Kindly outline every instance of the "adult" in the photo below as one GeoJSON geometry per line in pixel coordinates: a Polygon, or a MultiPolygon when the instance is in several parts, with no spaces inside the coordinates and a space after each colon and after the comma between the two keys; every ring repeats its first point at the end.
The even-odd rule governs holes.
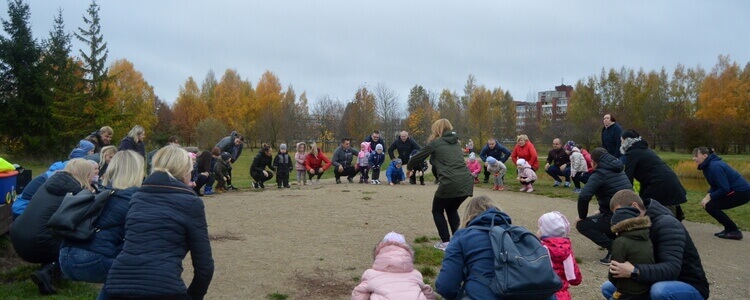
{"type": "Polygon", "coordinates": [[[111,145],[111,140],[114,133],[112,128],[108,126],[102,126],[99,130],[95,131],[88,135],[85,139],[91,142],[95,147],[95,153],[99,153],[103,147],[111,145]]]}
{"type": "Polygon", "coordinates": [[[440,172],[440,182],[433,199],[432,206],[433,219],[442,242],[435,243],[436,248],[444,251],[449,244],[451,233],[455,234],[460,224],[458,209],[462,202],[473,194],[473,180],[463,158],[463,151],[461,146],[458,142],[458,137],[451,124],[447,119],[439,119],[433,123],[427,145],[410,159],[407,169],[412,170],[417,169],[428,157],[440,172]],[[449,232],[449,225],[452,232],[449,232]],[[448,219],[446,223],[446,214],[448,219]]]}
{"type": "Polygon", "coordinates": [[[201,189],[205,186],[205,194],[213,194],[212,188],[214,181],[213,172],[211,166],[212,154],[208,151],[201,151],[196,158],[196,163],[194,169],[193,180],[195,183],[193,190],[200,196],[204,194],[204,193],[201,193],[201,189]]]}
{"type": "Polygon", "coordinates": [[[548,153],[545,166],[546,173],[552,177],[554,181],[553,187],[558,187],[561,182],[561,178],[558,176],[564,176],[565,180],[564,185],[566,188],[570,186],[570,175],[571,171],[570,164],[570,159],[562,145],[560,138],[554,138],[552,144],[552,149],[548,153]]]}
{"type": "Polygon", "coordinates": [[[41,294],[50,294],[57,293],[52,281],[60,276],[60,270],[58,261],[61,239],[53,235],[47,224],[50,218],[57,210],[66,194],[70,193],[76,194],[84,189],[93,190],[90,184],[95,169],[90,162],[80,157],[69,161],[63,170],[55,173],[47,179],[34,195],[23,213],[13,223],[10,230],[10,236],[15,252],[23,259],[28,262],[42,264],[42,267],[31,275],[31,279],[38,287],[41,294]]]}
{"type": "Polygon", "coordinates": [[[273,170],[271,149],[269,145],[264,144],[258,153],[255,157],[250,167],[250,174],[253,179],[253,187],[256,189],[260,188],[265,189],[264,182],[269,180],[274,177],[274,173],[270,170],[273,170]]]}
{"type": "Polygon", "coordinates": [[[539,167],[538,155],[536,150],[533,144],[529,139],[527,135],[523,134],[517,136],[517,143],[512,151],[511,155],[511,159],[515,165],[517,162],[517,160],[521,158],[527,161],[534,171],[537,171],[539,167]]]}
{"type": "Polygon", "coordinates": [[[337,185],[341,183],[340,177],[346,176],[349,183],[353,183],[353,178],[356,174],[356,170],[352,162],[354,157],[358,155],[359,151],[351,147],[351,138],[342,138],[340,146],[334,150],[333,156],[331,162],[334,167],[334,174],[337,185]]]}
{"type": "Polygon", "coordinates": [[[118,151],[131,150],[135,151],[145,158],[146,158],[145,145],[143,141],[146,137],[145,129],[139,125],[135,125],[129,132],[127,136],[121,140],[118,151]]]}
{"type": "Polygon", "coordinates": [[[49,167],[47,171],[39,175],[29,182],[23,190],[22,194],[16,197],[16,198],[12,205],[13,216],[13,220],[15,220],[24,212],[30,201],[39,189],[54,173],[65,168],[67,161],[60,161],[54,163],[49,167]]]}
{"type": "Polygon", "coordinates": [[[724,226],[724,230],[715,234],[718,238],[741,240],[743,237],[742,233],[735,224],[723,210],[729,209],[743,205],[750,201],[750,185],[746,179],[740,174],[732,168],[717,155],[705,147],[698,147],[693,150],[693,159],[710,185],[710,189],[701,202],[704,209],[715,219],[724,226]]]}
{"type": "Polygon", "coordinates": [[[630,181],[637,180],[640,184],[639,194],[642,199],[651,198],[670,209],[675,217],[681,221],[684,219],[684,213],[679,205],[687,201],[686,192],[679,179],[672,169],[652,150],[648,148],[648,144],[635,130],[626,130],[622,135],[622,143],[620,152],[624,155],[625,173],[630,181]]]}
{"type": "MultiPolygon", "coordinates": [[[[699,254],[687,230],[671,213],[671,212],[657,201],[652,199],[641,199],[635,192],[628,190],[623,190],[614,195],[610,204],[610,209],[614,211],[622,207],[633,207],[639,210],[639,216],[648,216],[651,221],[649,237],[653,245],[655,264],[640,264],[634,265],[629,262],[622,262],[612,261],[609,272],[616,278],[630,278],[640,282],[651,284],[650,299],[709,299],[709,285],[704,272],[699,254]]],[[[606,299],[610,299],[615,290],[615,286],[607,280],[602,286],[602,294],[606,299]]]]}
{"type": "Polygon", "coordinates": [[[491,243],[491,239],[487,231],[468,227],[473,226],[488,227],[492,225],[506,226],[511,223],[511,218],[494,205],[488,196],[478,196],[469,201],[465,209],[464,220],[461,230],[457,231],[445,253],[439,273],[435,282],[436,292],[446,299],[494,299],[498,298],[484,282],[476,279],[476,276],[494,277],[494,261],[495,257],[491,243]],[[465,295],[458,295],[462,289],[465,295]]]}
{"type": "Polygon", "coordinates": [[[110,166],[102,177],[104,186],[114,192],[108,199],[101,213],[93,225],[99,229],[90,240],[78,242],[63,240],[59,255],[59,260],[61,271],[66,277],[76,281],[81,281],[97,283],[104,283],[108,272],[114,260],[119,253],[125,241],[125,222],[130,200],[142,182],[145,175],[144,158],[134,151],[119,151],[111,160],[110,166]]]}
{"type": "Polygon", "coordinates": [[[603,126],[601,133],[601,137],[602,147],[606,149],[609,154],[619,159],[621,155],[620,149],[621,145],[621,140],[620,138],[623,132],[621,127],[616,121],[615,117],[610,113],[603,115],[603,126]]]}
{"type": "Polygon", "coordinates": [[[113,146],[109,145],[111,146],[105,146],[98,155],[99,155],[100,158],[98,164],[99,162],[99,174],[105,174],[110,162],[113,157],[117,152],[117,148],[113,146]]]}
{"type": "Polygon", "coordinates": [[[311,182],[314,176],[317,176],[315,183],[319,183],[319,181],[324,172],[331,166],[331,162],[325,155],[317,146],[314,141],[310,146],[310,151],[307,155],[305,159],[305,167],[308,173],[309,178],[311,182]]]}
{"type": "MultiPolygon", "coordinates": [[[[498,142],[496,138],[489,138],[486,145],[482,149],[479,154],[480,158],[484,163],[484,178],[483,182],[488,184],[490,173],[487,169],[487,157],[493,157],[501,163],[501,168],[505,168],[505,162],[509,159],[511,155],[511,151],[506,148],[498,142]]],[[[473,142],[470,141],[473,148],[473,142]]]]}
{"type": "Polygon", "coordinates": [[[233,186],[232,181],[232,164],[234,164],[240,156],[243,149],[245,140],[244,136],[240,134],[235,131],[232,131],[229,136],[223,138],[214,146],[219,148],[222,153],[225,152],[230,153],[231,157],[229,171],[229,176],[230,178],[227,182],[227,189],[232,190],[237,190],[237,188],[233,186]]]}
{"type": "Polygon", "coordinates": [[[70,159],[79,158],[83,158],[89,155],[90,155],[94,154],[94,150],[95,148],[94,144],[89,141],[84,139],[85,140],[80,140],[77,146],[71,152],[68,157],[70,159]]]}
{"type": "Polygon", "coordinates": [[[376,147],[377,143],[383,146],[384,149],[386,147],[385,142],[381,137],[380,135],[380,131],[378,130],[374,130],[371,134],[364,138],[364,142],[369,142],[372,150],[374,151],[376,147]]]}
{"type": "MultiPolygon", "coordinates": [[[[390,160],[392,161],[396,158],[402,159],[402,168],[406,174],[406,168],[410,159],[410,154],[415,150],[420,150],[421,146],[412,138],[409,135],[407,131],[401,131],[398,139],[394,140],[394,141],[387,150],[390,160]],[[394,150],[398,152],[398,156],[394,156],[394,150]]],[[[416,174],[412,174],[410,177],[410,184],[416,184],[416,174]]],[[[437,174],[432,174],[435,175],[437,181],[437,174]]]]}
{"type": "Polygon", "coordinates": [[[622,164],[620,160],[607,153],[606,149],[602,148],[596,148],[591,153],[593,165],[595,169],[589,179],[587,184],[582,188],[577,200],[578,216],[575,222],[577,230],[583,235],[599,246],[607,249],[607,253],[604,258],[598,260],[603,264],[608,264],[610,260],[612,242],[616,237],[610,228],[612,214],[609,203],[613,195],[620,190],[633,190],[632,185],[622,170],[622,164]],[[590,215],[588,211],[589,203],[595,195],[597,199],[599,209],[590,215]]]}
{"type": "Polygon", "coordinates": [[[177,146],[168,146],[160,149],[153,157],[153,170],[130,200],[125,226],[125,242],[121,251],[110,268],[101,296],[124,299],[203,299],[209,287],[214,271],[214,262],[212,256],[203,201],[194,192],[189,186],[192,164],[187,152],[177,146]],[[183,261],[189,251],[191,256],[193,273],[191,285],[187,288],[181,277],[183,273],[183,261]]]}

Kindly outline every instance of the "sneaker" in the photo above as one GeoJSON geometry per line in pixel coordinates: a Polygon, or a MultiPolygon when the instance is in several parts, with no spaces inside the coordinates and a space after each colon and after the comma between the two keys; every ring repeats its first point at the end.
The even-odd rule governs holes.
{"type": "Polygon", "coordinates": [[[714,232],[714,236],[718,236],[726,233],[726,230],[722,230],[722,231],[715,233],[714,232]]]}
{"type": "Polygon", "coordinates": [[[743,238],[742,232],[738,230],[733,230],[735,231],[727,231],[723,233],[720,233],[716,236],[723,239],[740,240],[743,238]]]}
{"type": "Polygon", "coordinates": [[[564,187],[570,187],[570,182],[566,181],[564,184],[564,187]]]}
{"type": "Polygon", "coordinates": [[[420,185],[424,186],[425,185],[424,181],[420,181],[420,185]]]}
{"type": "Polygon", "coordinates": [[[277,185],[278,190],[279,189],[282,189],[284,187],[281,185],[277,185]]]}
{"type": "Polygon", "coordinates": [[[255,189],[259,189],[260,187],[258,183],[259,182],[253,182],[253,188],[255,189]]]}
{"type": "Polygon", "coordinates": [[[229,187],[228,185],[227,190],[234,191],[238,190],[238,188],[237,188],[232,185],[230,186],[229,187]]]}
{"type": "Polygon", "coordinates": [[[484,183],[488,183],[488,179],[484,179],[483,182],[484,183]]]}
{"type": "Polygon", "coordinates": [[[52,283],[53,281],[55,265],[54,263],[43,266],[38,270],[31,275],[32,281],[36,284],[38,288],[40,293],[44,295],[55,294],[56,290],[52,283]]]}
{"type": "Polygon", "coordinates": [[[439,242],[435,244],[434,243],[434,248],[441,250],[441,251],[445,251],[449,244],[449,242],[439,242]]]}
{"type": "Polygon", "coordinates": [[[528,193],[532,193],[534,190],[534,188],[532,187],[530,188],[529,188],[525,191],[528,193]]]}
{"type": "Polygon", "coordinates": [[[493,190],[497,190],[498,186],[497,185],[493,185],[492,191],[493,190]]]}
{"type": "Polygon", "coordinates": [[[554,182],[553,187],[559,187],[561,183],[560,181],[555,181],[555,184],[554,182]]]}
{"type": "Polygon", "coordinates": [[[341,184],[341,180],[338,178],[335,179],[336,183],[337,184],[341,184]]]}
{"type": "Polygon", "coordinates": [[[581,189],[579,188],[575,188],[571,191],[574,193],[579,194],[581,191],[581,189]]]}
{"type": "Polygon", "coordinates": [[[349,183],[353,183],[353,177],[347,177],[347,179],[349,183]]]}
{"type": "Polygon", "coordinates": [[[479,179],[478,178],[474,178],[474,183],[477,184],[479,183],[479,179]]]}
{"type": "Polygon", "coordinates": [[[213,190],[206,190],[208,191],[204,191],[204,195],[209,196],[207,195],[212,195],[214,194],[213,190]]]}
{"type": "Polygon", "coordinates": [[[375,180],[377,185],[380,185],[382,183],[378,180],[375,180]]]}
{"type": "Polygon", "coordinates": [[[319,184],[320,179],[316,179],[315,182],[315,184],[319,184]]]}
{"type": "Polygon", "coordinates": [[[265,189],[264,183],[262,182],[260,182],[258,183],[260,188],[263,189],[265,189]]]}
{"type": "Polygon", "coordinates": [[[611,252],[608,251],[608,252],[603,258],[599,260],[599,264],[600,263],[604,265],[610,265],[611,256],[611,252]]]}
{"type": "Polygon", "coordinates": [[[527,188],[525,187],[523,187],[518,190],[521,192],[526,192],[527,190],[527,188]]]}
{"type": "Polygon", "coordinates": [[[504,191],[505,189],[503,185],[499,185],[497,188],[498,191],[504,191]]]}

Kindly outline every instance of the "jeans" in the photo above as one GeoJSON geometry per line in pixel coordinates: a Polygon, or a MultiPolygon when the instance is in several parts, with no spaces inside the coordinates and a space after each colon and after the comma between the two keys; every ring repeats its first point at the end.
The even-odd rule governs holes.
{"type": "Polygon", "coordinates": [[[96,283],[104,283],[107,277],[108,272],[115,258],[109,258],[97,253],[92,252],[84,249],[73,247],[64,247],[60,249],[59,261],[61,270],[64,275],[72,280],[96,283]]]}
{"type": "Polygon", "coordinates": [[[460,222],[460,218],[458,213],[458,209],[462,203],[464,201],[469,197],[467,196],[452,198],[439,198],[436,196],[433,200],[432,209],[433,219],[442,242],[449,242],[451,236],[449,232],[448,224],[450,224],[450,229],[453,234],[459,229],[460,222]],[[446,223],[446,214],[448,219],[446,223]]]}
{"type": "Polygon", "coordinates": [[[565,182],[570,182],[570,175],[571,171],[570,166],[565,166],[567,167],[563,170],[560,169],[559,166],[551,165],[546,171],[546,173],[552,177],[556,182],[560,182],[562,181],[559,176],[561,175],[565,177],[565,182]]]}
{"type": "Polygon", "coordinates": [[[576,224],[576,229],[583,235],[599,246],[607,249],[608,251],[611,250],[612,243],[616,236],[611,230],[611,219],[612,215],[606,214],[596,214],[598,215],[588,216],[587,218],[580,221],[576,224]]]}
{"type": "MultiPolygon", "coordinates": [[[[702,300],[704,299],[697,289],[686,283],[679,281],[662,281],[654,283],[651,287],[650,294],[651,300],[702,300]]],[[[601,289],[602,295],[607,299],[611,299],[616,289],[614,285],[609,281],[607,281],[602,284],[601,289]]]]}
{"type": "Polygon", "coordinates": [[[733,192],[724,198],[712,200],[707,203],[705,209],[711,216],[724,226],[724,230],[728,232],[738,230],[737,226],[723,210],[740,206],[746,204],[750,199],[750,189],[749,191],[737,192],[733,192]]]}

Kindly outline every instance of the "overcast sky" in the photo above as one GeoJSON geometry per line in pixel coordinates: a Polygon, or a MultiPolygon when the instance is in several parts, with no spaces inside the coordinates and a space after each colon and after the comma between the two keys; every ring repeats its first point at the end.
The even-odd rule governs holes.
{"type": "MultiPolygon", "coordinates": [[[[664,67],[670,73],[679,62],[688,67],[700,66],[709,71],[716,63],[719,55],[728,55],[743,66],[750,60],[750,1],[443,1],[363,1],[341,0],[311,1],[226,1],[100,0],[101,27],[109,52],[108,64],[121,57],[131,61],[161,98],[171,103],[176,99],[180,87],[190,75],[200,84],[209,70],[213,69],[219,81],[226,69],[232,68],[255,85],[265,70],[270,70],[278,76],[284,88],[292,84],[298,96],[305,90],[311,102],[327,95],[342,101],[349,101],[361,85],[371,88],[382,82],[395,91],[404,104],[411,88],[417,84],[437,93],[446,88],[461,94],[468,75],[473,74],[481,86],[508,89],[516,100],[529,100],[536,92],[553,89],[562,82],[571,84],[606,69],[625,67],[650,71],[664,67]]],[[[71,33],[84,25],[82,18],[90,2],[82,0],[35,0],[30,2],[32,30],[37,40],[47,38],[58,8],[62,8],[66,27],[71,33]]],[[[75,56],[83,45],[74,38],[73,47],[75,56]]],[[[7,20],[6,5],[1,16],[7,20]]]]}

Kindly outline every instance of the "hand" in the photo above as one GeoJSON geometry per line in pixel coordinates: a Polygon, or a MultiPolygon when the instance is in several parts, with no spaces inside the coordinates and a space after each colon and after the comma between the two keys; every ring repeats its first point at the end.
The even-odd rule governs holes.
{"type": "Polygon", "coordinates": [[[202,172],[201,175],[206,176],[206,177],[210,175],[209,174],[208,172],[202,172]]]}
{"type": "Polygon", "coordinates": [[[408,171],[406,178],[407,177],[411,177],[413,172],[412,171],[408,171]]]}
{"type": "Polygon", "coordinates": [[[226,178],[227,181],[231,179],[231,176],[226,176],[227,180],[226,178]]]}
{"type": "Polygon", "coordinates": [[[337,167],[339,173],[343,172],[344,169],[342,165],[339,165],[338,168],[337,167]]]}
{"type": "Polygon", "coordinates": [[[318,169],[319,174],[320,173],[323,173],[323,168],[322,167],[318,169]]]}
{"type": "Polygon", "coordinates": [[[393,182],[389,182],[389,185],[392,186],[395,184],[393,182]]]}
{"type": "Polygon", "coordinates": [[[191,187],[195,187],[196,185],[197,184],[193,181],[191,181],[189,185],[191,187]]]}
{"type": "Polygon", "coordinates": [[[313,169],[309,169],[307,170],[308,174],[313,175],[314,173],[313,174],[314,170],[313,169]]]}
{"type": "Polygon", "coordinates": [[[563,170],[565,170],[567,165],[568,164],[564,164],[562,165],[561,165],[560,169],[563,170]]]}
{"type": "Polygon", "coordinates": [[[707,194],[702,200],[700,203],[703,208],[705,209],[706,205],[711,201],[710,194],[707,194]]]}
{"type": "Polygon", "coordinates": [[[263,173],[264,177],[268,177],[268,172],[264,170],[263,173]]]}
{"type": "Polygon", "coordinates": [[[546,163],[544,169],[545,167],[545,171],[549,169],[548,168],[550,167],[550,164],[548,163],[546,163]]]}
{"type": "Polygon", "coordinates": [[[622,262],[622,263],[612,260],[609,268],[609,272],[616,278],[630,278],[632,273],[634,269],[634,266],[629,262],[622,262]]]}

